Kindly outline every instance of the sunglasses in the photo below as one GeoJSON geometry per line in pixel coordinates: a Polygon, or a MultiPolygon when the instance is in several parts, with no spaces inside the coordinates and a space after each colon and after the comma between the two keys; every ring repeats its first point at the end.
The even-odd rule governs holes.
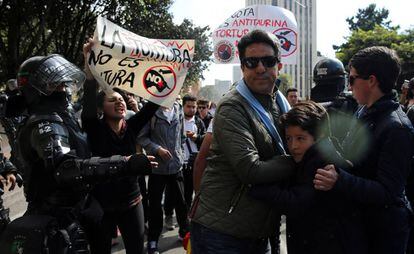
{"type": "Polygon", "coordinates": [[[253,69],[257,67],[260,61],[262,63],[264,67],[269,68],[274,67],[278,62],[278,58],[274,56],[266,56],[264,57],[247,57],[242,59],[242,64],[248,68],[251,69],[253,69]]]}
{"type": "Polygon", "coordinates": [[[356,76],[349,75],[348,77],[349,83],[352,87],[353,86],[356,79],[361,79],[365,80],[369,79],[369,76],[364,76],[354,75],[356,76]]]}
{"type": "Polygon", "coordinates": [[[204,106],[199,106],[198,109],[202,110],[208,108],[204,106]]]}

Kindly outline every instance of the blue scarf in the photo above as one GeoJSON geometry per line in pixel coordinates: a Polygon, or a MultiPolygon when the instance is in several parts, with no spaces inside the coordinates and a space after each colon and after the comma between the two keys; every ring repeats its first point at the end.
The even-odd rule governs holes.
{"type": "MultiPolygon", "coordinates": [[[[276,143],[278,149],[281,154],[286,154],[283,144],[282,140],[272,120],[268,113],[254,96],[248,88],[243,79],[237,83],[236,90],[246,99],[257,114],[276,143]]],[[[276,102],[283,114],[290,110],[290,106],[287,100],[282,93],[278,89],[276,96],[276,102]]]]}

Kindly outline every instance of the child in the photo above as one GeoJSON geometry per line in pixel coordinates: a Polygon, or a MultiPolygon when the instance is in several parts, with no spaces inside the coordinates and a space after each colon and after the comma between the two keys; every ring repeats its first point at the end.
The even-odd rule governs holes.
{"type": "Polygon", "coordinates": [[[351,202],[331,191],[323,192],[315,190],[313,186],[313,179],[317,168],[322,168],[328,164],[333,164],[337,167],[344,168],[349,167],[348,163],[340,156],[330,137],[329,118],[325,109],[313,101],[305,101],[294,105],[292,109],[281,117],[280,121],[284,130],[289,151],[297,164],[297,172],[288,184],[258,185],[251,188],[250,195],[254,198],[272,203],[276,211],[286,215],[287,235],[287,246],[289,254],[308,253],[333,253],[337,254],[346,253],[364,253],[364,236],[358,210],[351,202]]]}

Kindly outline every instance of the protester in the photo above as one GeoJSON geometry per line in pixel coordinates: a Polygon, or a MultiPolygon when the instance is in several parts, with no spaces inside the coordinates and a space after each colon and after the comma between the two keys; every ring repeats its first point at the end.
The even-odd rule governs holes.
{"type": "Polygon", "coordinates": [[[298,90],[295,88],[289,88],[286,92],[286,98],[288,101],[291,107],[292,106],[299,102],[298,94],[298,90]]]}
{"type": "MultiPolygon", "coordinates": [[[[182,146],[184,138],[183,135],[183,115],[181,105],[175,102],[171,108],[161,107],[154,115],[151,120],[139,134],[138,142],[145,150],[147,154],[155,156],[156,160],[159,164],[159,167],[153,171],[149,178],[148,184],[149,208],[148,253],[153,254],[158,253],[158,242],[162,232],[163,224],[162,197],[165,190],[166,193],[164,204],[167,202],[167,191],[166,187],[168,187],[168,195],[171,208],[175,208],[178,223],[180,227],[179,232],[179,237],[183,238],[188,231],[187,208],[184,198],[184,189],[182,168],[184,160],[182,146]]],[[[170,214],[165,214],[170,216],[172,224],[172,210],[170,214]]]]}
{"type": "Polygon", "coordinates": [[[281,93],[275,89],[275,82],[282,65],[280,61],[280,46],[276,38],[272,39],[266,32],[255,30],[242,37],[238,45],[239,54],[244,78],[239,83],[236,89],[229,92],[220,102],[216,112],[214,120],[213,141],[211,147],[212,156],[204,173],[201,185],[198,205],[192,220],[191,235],[191,245],[193,253],[213,254],[228,253],[267,253],[268,238],[276,233],[280,224],[280,215],[273,213],[271,207],[247,196],[246,191],[248,185],[253,184],[271,182],[282,182],[289,178],[294,172],[294,162],[291,157],[285,155],[283,144],[276,127],[278,117],[289,109],[288,103],[281,93]]]}
{"type": "MultiPolygon", "coordinates": [[[[210,105],[209,109],[209,113],[214,117],[216,110],[217,106],[215,102],[211,102],[210,105]]],[[[207,125],[206,127],[208,127],[207,125]]]]}
{"type": "Polygon", "coordinates": [[[138,102],[137,101],[134,94],[130,93],[116,87],[112,90],[118,93],[122,96],[125,103],[126,103],[127,109],[126,115],[125,118],[126,120],[133,116],[134,115],[139,112],[138,102]]]}
{"type": "Polygon", "coordinates": [[[399,104],[393,98],[392,90],[400,73],[401,63],[395,51],[385,47],[374,46],[358,51],[351,59],[349,63],[350,72],[349,77],[349,87],[352,91],[355,99],[362,106],[357,112],[355,121],[343,143],[345,158],[352,162],[354,166],[349,172],[331,165],[317,170],[314,183],[316,189],[324,191],[333,190],[361,204],[362,215],[368,238],[368,253],[387,254],[405,254],[410,227],[410,213],[404,191],[408,175],[411,169],[413,150],[413,127],[399,104]]]}
{"type": "MultiPolygon", "coordinates": [[[[84,45],[85,69],[87,80],[84,87],[84,102],[82,116],[83,128],[88,136],[88,140],[93,155],[106,157],[118,154],[124,156],[128,156],[136,154],[136,139],[139,132],[154,114],[159,106],[153,103],[149,102],[136,114],[126,120],[125,119],[127,105],[123,98],[119,93],[111,91],[102,91],[97,95],[97,83],[90,71],[87,61],[87,55],[92,45],[91,40],[84,45]],[[103,114],[102,119],[98,118],[97,110],[100,109],[103,114]]],[[[125,177],[120,179],[115,179],[106,183],[95,186],[91,193],[98,201],[103,208],[104,212],[104,216],[101,224],[90,237],[91,249],[93,253],[105,254],[111,252],[111,238],[113,230],[118,226],[122,236],[126,253],[144,253],[144,216],[141,196],[137,177],[125,177]]]]}
{"type": "Polygon", "coordinates": [[[212,120],[213,116],[210,112],[209,109],[210,102],[208,100],[200,99],[197,102],[197,112],[196,114],[203,122],[206,129],[209,125],[211,120],[212,120]]]}
{"type": "MultiPolygon", "coordinates": [[[[408,100],[407,105],[411,106],[406,107],[406,112],[407,116],[412,124],[414,125],[414,79],[412,77],[408,83],[407,100],[408,100]]],[[[414,203],[414,169],[412,169],[407,181],[406,192],[406,194],[411,204],[411,205],[413,209],[414,203]]],[[[414,254],[414,219],[413,217],[413,221],[410,234],[410,238],[408,243],[407,254],[414,254]]]]}
{"type": "Polygon", "coordinates": [[[184,127],[184,132],[186,136],[183,144],[184,156],[183,174],[184,176],[184,194],[186,203],[188,208],[190,207],[192,202],[194,190],[193,183],[193,171],[194,161],[197,155],[205,135],[205,127],[203,121],[196,115],[197,105],[197,98],[193,96],[189,95],[185,95],[183,98],[184,127]]]}
{"type": "Polygon", "coordinates": [[[412,78],[408,83],[407,97],[405,105],[403,105],[405,109],[407,115],[411,122],[412,123],[414,123],[414,78],[412,78]]]}
{"type": "Polygon", "coordinates": [[[335,144],[330,137],[329,117],[327,112],[323,107],[312,101],[306,101],[295,104],[292,109],[279,118],[284,129],[289,151],[297,163],[297,173],[286,185],[275,184],[271,185],[257,185],[251,189],[250,194],[255,198],[269,202],[275,207],[276,211],[286,215],[287,250],[289,254],[317,254],[346,253],[350,254],[361,253],[366,253],[365,242],[365,236],[359,211],[353,203],[334,193],[316,191],[312,182],[317,169],[330,163],[343,168],[349,168],[350,164],[345,161],[337,151],[335,144]]]}

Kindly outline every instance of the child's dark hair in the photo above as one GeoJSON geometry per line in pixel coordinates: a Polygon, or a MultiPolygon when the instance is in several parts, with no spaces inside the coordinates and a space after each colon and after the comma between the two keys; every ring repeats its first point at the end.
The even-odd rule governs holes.
{"type": "Polygon", "coordinates": [[[316,140],[322,137],[330,136],[331,132],[329,122],[329,116],[327,112],[324,107],[315,102],[311,101],[302,101],[304,102],[299,102],[293,106],[291,110],[281,116],[279,120],[283,128],[283,130],[290,126],[297,126],[308,132],[316,140]]]}

